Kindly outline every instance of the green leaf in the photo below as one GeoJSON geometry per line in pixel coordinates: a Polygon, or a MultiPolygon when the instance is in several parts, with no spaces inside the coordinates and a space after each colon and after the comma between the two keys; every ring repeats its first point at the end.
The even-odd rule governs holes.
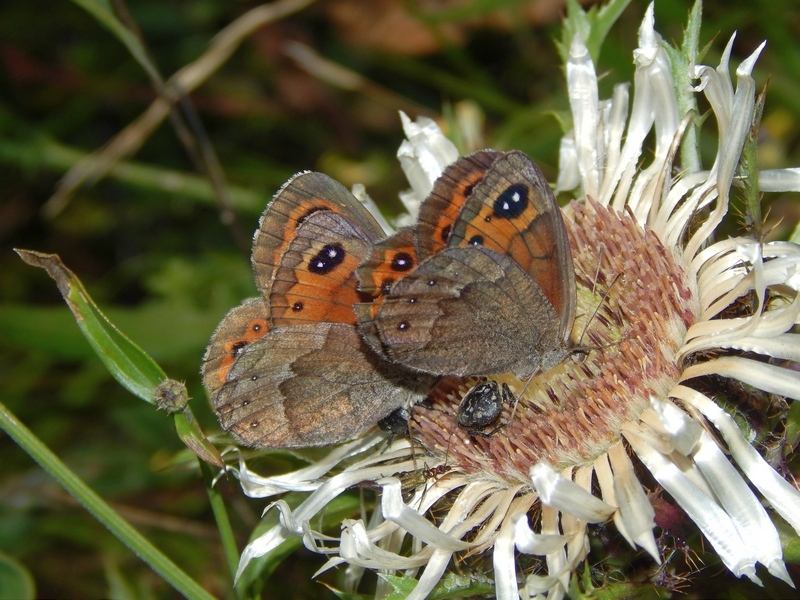
{"type": "Polygon", "coordinates": [[[701,53],[699,49],[699,43],[702,21],[702,0],[696,0],[691,9],[687,21],[687,25],[684,31],[684,39],[682,47],[682,52],[686,58],[687,64],[694,66],[701,58],[701,53]]]}
{"type": "Polygon", "coordinates": [[[794,538],[784,543],[783,550],[783,558],[787,564],[800,564],[800,540],[795,536],[794,538]]]}
{"type": "Polygon", "coordinates": [[[30,573],[23,565],[7,555],[0,553],[0,600],[26,600],[36,598],[35,583],[30,573]]]}
{"type": "Polygon", "coordinates": [[[105,527],[171,585],[184,597],[195,600],[213,600],[213,597],[154,546],[126,521],[80,478],[72,471],[0,402],[0,428],[81,504],[105,527]]]}
{"type": "MultiPolygon", "coordinates": [[[[202,460],[219,468],[224,468],[225,465],[216,447],[208,441],[190,411],[184,410],[174,415],[174,420],[177,432],[180,438],[187,447],[202,460]]],[[[185,386],[183,389],[185,395],[185,386]]]]}
{"type": "Polygon", "coordinates": [[[74,273],[67,269],[57,255],[18,249],[16,251],[25,262],[45,269],[54,280],[85,337],[115,379],[130,392],[142,399],[173,415],[177,432],[184,444],[201,459],[221,469],[225,466],[218,451],[205,437],[188,408],[189,397],[184,384],[168,378],[166,374],[152,358],[118,329],[99,309],[74,273]]]}
{"type": "Polygon", "coordinates": [[[598,10],[596,6],[592,6],[588,11],[584,10],[577,0],[567,0],[567,17],[564,21],[561,40],[556,43],[563,64],[566,65],[569,57],[569,50],[575,35],[580,35],[586,46],[595,65],[597,65],[602,45],[610,29],[630,2],[630,0],[612,0],[598,10]]]}
{"type": "Polygon", "coordinates": [[[745,140],[738,167],[739,174],[741,178],[745,205],[744,215],[746,228],[758,242],[763,242],[763,219],[761,205],[761,196],[759,192],[758,150],[759,134],[759,127],[763,113],[766,96],[766,89],[765,87],[756,99],[750,129],[745,140]]]}
{"type": "Polygon", "coordinates": [[[417,578],[396,576],[392,575],[379,573],[379,576],[389,583],[393,590],[393,593],[387,597],[388,599],[405,598],[414,590],[418,582],[417,578]]]}
{"type": "Polygon", "coordinates": [[[118,382],[136,396],[150,403],[156,404],[156,391],[159,385],[168,378],[156,362],[110,322],[93,301],[77,277],[65,266],[57,255],[18,249],[15,250],[26,263],[45,269],[55,281],[63,297],[74,316],[78,325],[100,358],[118,382]]]}
{"type": "MultiPolygon", "coordinates": [[[[490,582],[477,580],[473,577],[447,572],[427,597],[431,600],[447,600],[453,598],[488,597],[494,595],[494,585],[490,582]]],[[[383,574],[378,574],[391,585],[394,591],[387,598],[393,600],[399,600],[407,597],[416,586],[418,582],[414,577],[402,577],[383,574]]]]}
{"type": "Polygon", "coordinates": [[[798,244],[800,244],[800,223],[798,223],[789,238],[788,241],[798,244]]]}
{"type": "MultiPolygon", "coordinates": [[[[669,58],[672,75],[675,81],[675,89],[680,115],[686,115],[692,112],[698,114],[696,95],[692,87],[694,83],[690,75],[700,56],[699,45],[699,38],[702,20],[702,1],[697,0],[690,11],[685,29],[683,42],[680,48],[674,48],[666,43],[662,45],[669,58]]],[[[701,170],[701,162],[699,154],[698,139],[701,119],[695,117],[688,126],[682,139],[680,148],[681,156],[681,165],[689,174],[701,170]]]]}

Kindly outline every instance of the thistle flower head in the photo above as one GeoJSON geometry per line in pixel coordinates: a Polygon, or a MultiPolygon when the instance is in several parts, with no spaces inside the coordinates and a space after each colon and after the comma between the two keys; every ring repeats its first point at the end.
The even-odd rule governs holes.
{"type": "MultiPolygon", "coordinates": [[[[262,479],[241,463],[236,473],[248,495],[266,497],[290,490],[311,492],[294,510],[281,500],[269,505],[280,512],[280,524],[252,542],[243,552],[240,573],[252,558],[268,553],[291,535],[302,536],[305,546],[330,557],[321,570],[346,564],[355,583],[366,568],[384,574],[376,594],[387,592],[391,574],[417,578],[410,598],[426,598],[456,560],[482,555],[492,560],[494,589],[498,598],[563,597],[575,570],[587,556],[595,525],[611,521],[623,539],[660,562],[666,552],[655,536],[657,496],[639,480],[644,472],[690,517],[731,572],[758,582],[757,562],[793,587],[784,565],[778,534],[761,500],[800,533],[800,493],[756,451],[732,417],[715,402],[715,385],[740,385],[789,399],[799,398],[800,339],[792,332],[800,316],[800,246],[745,237],[714,241],[713,234],[728,211],[731,188],[750,179],[763,191],[800,190],[798,171],[736,172],[757,106],[752,68],[763,46],[737,67],[735,86],[729,71],[732,37],[717,68],[695,64],[696,49],[668,50],[655,30],[651,5],[641,25],[633,85],[617,84],[611,99],[599,100],[595,67],[580,31],[570,42],[566,72],[573,128],[562,140],[557,190],[574,192],[575,200],[564,211],[578,285],[578,315],[571,335],[586,349],[525,383],[509,375],[493,378],[511,388],[518,401],[502,410],[500,431],[489,437],[474,436],[456,425],[459,403],[478,380],[445,378],[424,405],[413,408],[411,421],[412,441],[375,432],[338,448],[303,471],[262,479]],[[379,501],[368,517],[343,521],[341,535],[331,538],[314,529],[316,516],[343,491],[366,481],[380,489],[379,501]],[[705,96],[719,136],[717,156],[711,168],[703,168],[694,142],[698,126],[696,97],[705,96]]],[[[412,212],[443,168],[455,159],[455,150],[431,121],[412,122],[403,116],[408,139],[398,153],[413,189],[403,197],[412,212]]]]}

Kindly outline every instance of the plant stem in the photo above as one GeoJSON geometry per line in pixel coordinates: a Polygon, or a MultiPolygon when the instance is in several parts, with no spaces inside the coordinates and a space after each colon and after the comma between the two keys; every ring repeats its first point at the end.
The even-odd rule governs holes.
{"type": "Polygon", "coordinates": [[[207,489],[210,502],[220,534],[221,540],[232,578],[235,576],[239,560],[239,552],[234,537],[233,532],[223,499],[219,492],[217,487],[211,486],[214,479],[214,474],[209,464],[198,458],[198,461],[207,489]]]}

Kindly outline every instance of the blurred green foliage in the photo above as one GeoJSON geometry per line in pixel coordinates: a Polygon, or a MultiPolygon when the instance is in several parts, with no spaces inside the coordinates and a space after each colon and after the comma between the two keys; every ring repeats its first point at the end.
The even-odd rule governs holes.
{"type": "MultiPolygon", "coordinates": [[[[58,215],[47,213],[47,203],[61,177],[81,158],[101,147],[141,115],[156,96],[150,76],[110,30],[77,3],[33,0],[5,2],[0,9],[0,241],[0,375],[2,401],[87,482],[207,589],[218,597],[232,597],[228,572],[201,477],[174,434],[170,419],[117,386],[85,341],[50,278],[20,261],[12,246],[57,253],[82,280],[103,310],[175,379],[187,381],[193,410],[207,432],[219,431],[197,375],[204,347],[222,314],[255,292],[246,247],[262,209],[275,190],[296,170],[320,169],[347,185],[362,181],[387,214],[398,210],[397,193],[405,185],[394,156],[402,136],[397,109],[437,116],[463,100],[472,100],[485,116],[484,145],[526,150],[554,181],[561,128],[552,114],[568,109],[555,39],[559,38],[560,3],[540,0],[534,4],[516,1],[416,2],[325,0],[258,30],[189,98],[223,172],[236,220],[228,224],[203,173],[199,173],[169,120],[144,139],[141,148],[108,177],[77,188],[58,215]],[[342,89],[304,71],[284,52],[290,41],[298,41],[371,82],[355,91],[342,89]]],[[[86,513],[6,437],[0,437],[0,550],[31,571],[40,597],[173,598],[172,591],[86,513]]],[[[768,44],[755,70],[756,81],[769,85],[757,156],[762,169],[800,165],[800,4],[714,0],[705,4],[701,47],[720,33],[704,62],[714,65],[731,31],[738,30],[733,65],[767,39],[768,44]]],[[[242,0],[133,0],[125,5],[149,59],[165,79],[203,54],[218,31],[258,4],[242,0]]],[[[608,97],[615,82],[630,80],[636,33],[646,4],[634,2],[611,30],[600,54],[601,96],[608,97]]],[[[324,560],[301,549],[279,564],[264,598],[334,597],[310,576],[324,560]]],[[[245,500],[235,485],[222,482],[241,548],[258,521],[265,502],[245,500]]],[[[700,597],[726,589],[738,596],[752,595],[755,588],[718,569],[687,585],[686,593],[700,597]]],[[[660,0],[655,5],[656,28],[669,41],[680,41],[690,3],[660,0]]],[[[771,197],[770,235],[783,237],[800,218],[797,201],[788,197],[771,197]]],[[[277,472],[293,460],[282,456],[263,462],[263,470],[277,472]]],[[[701,140],[706,165],[714,158],[714,139],[701,140]]],[[[336,587],[336,571],[322,577],[336,587]]]]}

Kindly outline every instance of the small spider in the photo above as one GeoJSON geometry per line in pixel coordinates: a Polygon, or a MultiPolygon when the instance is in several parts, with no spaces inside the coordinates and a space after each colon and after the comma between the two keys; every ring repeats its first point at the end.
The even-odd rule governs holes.
{"type": "Polygon", "coordinates": [[[499,420],[504,404],[513,404],[514,396],[507,384],[503,383],[501,387],[497,382],[490,380],[475,386],[465,395],[460,404],[457,415],[457,424],[472,436],[490,437],[506,424],[501,424],[487,432],[486,428],[494,424],[499,420]]]}

